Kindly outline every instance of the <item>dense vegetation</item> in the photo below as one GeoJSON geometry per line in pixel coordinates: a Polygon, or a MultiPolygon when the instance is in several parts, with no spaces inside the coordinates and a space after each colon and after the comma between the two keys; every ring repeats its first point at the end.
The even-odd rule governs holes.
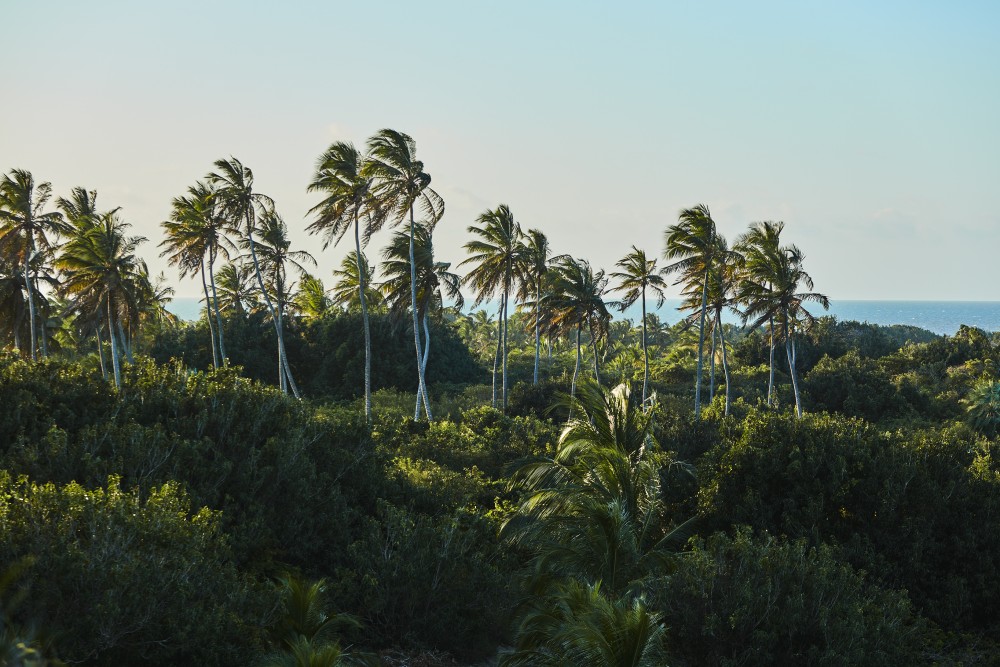
{"type": "Polygon", "coordinates": [[[993,529],[1000,503],[1000,349],[994,335],[964,326],[954,336],[813,317],[806,305],[828,303],[813,287],[800,248],[784,243],[782,223],[756,222],[730,246],[703,205],[684,210],[664,234],[666,267],[634,245],[610,275],[581,259],[553,254],[542,231],[522,231],[508,205],[486,210],[471,228],[464,277],[434,255],[433,233],[444,211],[410,137],[385,129],[370,139],[365,153],[339,142],[322,154],[309,190],[321,196],[309,229],[334,244],[351,232],[355,247],[338,270],[333,294],[304,270],[312,256],[292,249],[273,200],[255,189],[251,170],[234,158],[222,161],[174,203],[161,246],[171,263],[202,280],[205,308],[198,322],[173,322],[164,309],[166,290],[152,282],[118,209],[98,211],[95,194],[79,187],[46,213],[51,187],[16,169],[0,181],[0,329],[6,348],[0,362],[0,619],[0,659],[4,664],[207,665],[470,664],[489,660],[505,665],[987,665],[1000,651],[1000,538],[993,529]],[[669,326],[647,310],[673,276],[685,295],[686,318],[669,326]],[[377,272],[362,246],[384,225],[398,225],[377,272]],[[462,286],[481,304],[498,300],[497,315],[462,310],[462,286]],[[636,303],[643,308],[638,323],[611,314],[636,303]],[[725,311],[739,312],[740,327],[723,323],[725,311]]]}

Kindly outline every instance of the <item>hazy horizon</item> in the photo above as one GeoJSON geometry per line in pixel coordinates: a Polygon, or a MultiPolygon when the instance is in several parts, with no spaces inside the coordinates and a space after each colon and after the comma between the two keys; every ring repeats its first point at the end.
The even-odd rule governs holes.
{"type": "MultiPolygon", "coordinates": [[[[410,133],[447,207],[434,239],[439,259],[459,263],[469,227],[484,209],[507,203],[523,227],[544,230],[555,249],[608,269],[635,244],[659,256],[663,232],[681,209],[703,202],[730,241],[755,220],[784,220],[786,240],[802,247],[817,290],[839,300],[991,301],[1000,298],[994,249],[1000,244],[1000,74],[1000,5],[984,2],[943,5],[908,3],[631,3],[613,7],[598,3],[297,3],[291,6],[180,2],[144,7],[125,2],[80,3],[12,2],[0,33],[10,103],[0,106],[0,171],[26,168],[61,196],[77,185],[97,190],[101,207],[121,206],[124,218],[151,241],[141,248],[153,274],[165,271],[181,297],[198,297],[199,284],[179,280],[159,257],[160,223],[169,213],[170,201],[210,170],[213,160],[236,156],[255,171],[257,188],[275,198],[297,248],[311,250],[320,264],[315,273],[327,283],[349,244],[321,252],[319,239],[305,234],[306,213],[318,198],[305,192],[317,157],[334,140],[364,141],[382,126],[410,133]]],[[[376,260],[389,235],[383,231],[367,251],[376,260]]]]}

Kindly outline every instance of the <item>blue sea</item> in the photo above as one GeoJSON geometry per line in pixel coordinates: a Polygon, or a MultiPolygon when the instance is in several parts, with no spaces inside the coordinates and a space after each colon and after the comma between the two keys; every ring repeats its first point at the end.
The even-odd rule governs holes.
{"type": "MultiPolygon", "coordinates": [[[[938,334],[953,335],[963,323],[989,331],[1000,331],[1000,302],[950,301],[889,301],[867,300],[831,300],[830,310],[825,312],[820,308],[811,309],[814,315],[833,315],[840,321],[853,320],[882,325],[898,324],[916,326],[938,334]]],[[[200,300],[196,298],[176,298],[168,305],[168,309],[180,318],[186,320],[198,319],[201,308],[200,300]]],[[[671,325],[682,317],[677,309],[680,299],[668,299],[662,308],[654,311],[671,325]]],[[[641,309],[637,306],[626,311],[625,316],[637,321],[641,316],[641,309]]],[[[734,324],[740,323],[734,315],[725,315],[724,320],[734,324]]]]}

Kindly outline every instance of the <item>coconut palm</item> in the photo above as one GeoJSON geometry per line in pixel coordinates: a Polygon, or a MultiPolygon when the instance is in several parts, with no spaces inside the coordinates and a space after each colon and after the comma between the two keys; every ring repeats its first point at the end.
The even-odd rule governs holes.
{"type": "Polygon", "coordinates": [[[247,267],[239,266],[227,262],[217,273],[217,301],[220,312],[231,312],[242,317],[249,311],[257,310],[257,304],[254,297],[250,276],[247,267]]]}
{"type": "Polygon", "coordinates": [[[174,197],[170,219],[162,223],[166,237],[159,245],[164,248],[160,255],[167,257],[169,263],[179,268],[181,279],[192,273],[200,276],[206,305],[206,319],[208,323],[212,346],[213,365],[217,368],[224,364],[226,359],[221,314],[218,308],[214,266],[217,258],[221,253],[228,260],[230,244],[224,233],[229,222],[220,213],[215,193],[206,183],[199,182],[189,188],[187,196],[174,197]],[[213,291],[210,297],[209,282],[213,291]],[[216,320],[213,326],[213,314],[216,320]]]}
{"type": "Polygon", "coordinates": [[[228,160],[218,160],[214,164],[217,171],[208,174],[207,181],[215,190],[221,213],[229,222],[231,231],[242,234],[241,242],[248,247],[258,287],[262,298],[271,317],[278,342],[279,360],[284,372],[279,376],[281,386],[286,387],[284,378],[296,399],[300,396],[288,362],[280,319],[266,288],[256,250],[254,236],[258,231],[258,215],[274,208],[274,202],[270,197],[254,191],[254,173],[233,156],[228,160]]]}
{"type": "MultiPolygon", "coordinates": [[[[743,281],[756,282],[769,288],[767,275],[771,267],[780,260],[780,236],[784,226],[783,222],[764,221],[752,223],[749,230],[737,238],[735,246],[739,259],[738,292],[737,299],[742,300],[743,281]]],[[[773,405],[776,339],[773,315],[768,320],[769,344],[769,377],[767,397],[767,406],[773,405]]]]}
{"type": "Polygon", "coordinates": [[[321,317],[333,306],[333,302],[326,290],[322,280],[308,273],[303,272],[300,278],[298,288],[291,300],[290,305],[298,315],[306,319],[315,319],[321,317]]]}
{"type": "Polygon", "coordinates": [[[367,146],[369,159],[365,166],[364,175],[374,179],[373,192],[387,220],[398,226],[409,215],[409,247],[411,307],[418,372],[418,394],[423,396],[426,415],[429,422],[433,418],[422,364],[418,308],[415,254],[415,239],[416,225],[414,210],[418,205],[431,226],[437,223],[444,213],[444,200],[430,187],[431,177],[424,169],[422,161],[417,160],[415,142],[409,135],[390,129],[383,129],[370,138],[367,146]]]}
{"type": "Polygon", "coordinates": [[[361,264],[364,259],[362,248],[362,235],[366,243],[372,234],[380,228],[385,220],[378,202],[372,191],[374,178],[366,172],[362,156],[352,144],[345,142],[336,142],[318,160],[314,177],[308,188],[308,192],[322,192],[326,197],[310,210],[310,214],[316,214],[316,219],[306,229],[311,233],[321,233],[324,237],[324,250],[332,242],[336,245],[353,226],[355,245],[354,258],[357,264],[355,274],[358,278],[357,292],[361,310],[365,337],[365,368],[364,375],[366,420],[371,424],[371,339],[367,295],[367,274],[361,264]],[[362,219],[365,223],[363,233],[361,227],[362,219]]]}
{"type": "Polygon", "coordinates": [[[664,268],[664,274],[678,273],[680,278],[674,283],[692,285],[701,279],[702,297],[699,321],[699,341],[698,358],[695,388],[695,412],[696,418],[700,417],[701,407],[701,385],[703,370],[705,323],[707,304],[708,274],[716,258],[716,226],[707,206],[700,204],[692,208],[682,210],[677,224],[671,226],[666,230],[664,258],[673,262],[664,268]]]}
{"type": "Polygon", "coordinates": [[[0,180],[0,254],[21,267],[27,296],[30,340],[30,353],[32,360],[36,360],[38,351],[37,277],[32,265],[37,253],[48,257],[52,250],[52,241],[49,237],[59,235],[69,230],[59,212],[42,212],[51,196],[51,185],[46,182],[36,184],[31,173],[25,170],[14,169],[0,180]]]}
{"type": "MultiPolygon", "coordinates": [[[[272,315],[277,317],[276,329],[279,337],[279,386],[284,393],[293,385],[286,353],[282,342],[284,331],[284,313],[293,285],[289,282],[288,269],[292,268],[301,273],[306,273],[304,264],[315,265],[315,260],[308,252],[291,250],[287,227],[283,220],[273,208],[268,208],[258,219],[258,229],[259,239],[256,245],[256,255],[259,259],[257,264],[266,284],[265,298],[273,303],[272,315]]],[[[250,244],[247,239],[245,245],[249,251],[250,244]]],[[[298,396],[297,390],[292,391],[298,396]]]]}
{"type": "MultiPolygon", "coordinates": [[[[507,352],[509,300],[521,263],[521,256],[524,247],[521,242],[522,232],[507,204],[501,204],[496,209],[484,211],[477,219],[478,225],[468,226],[467,231],[477,237],[465,244],[464,248],[471,256],[460,262],[459,267],[470,263],[473,267],[462,282],[475,290],[476,296],[474,307],[478,307],[486,299],[499,295],[501,300],[498,316],[499,330],[497,349],[502,368],[502,386],[500,406],[506,412],[508,383],[507,378],[507,352]]],[[[492,407],[497,408],[497,360],[494,358],[492,407]]]]}
{"type": "Polygon", "coordinates": [[[802,417],[802,408],[796,368],[796,359],[794,335],[796,328],[809,325],[816,319],[804,305],[811,302],[819,303],[825,309],[829,309],[829,299],[820,293],[799,291],[801,285],[811,291],[814,287],[813,280],[803,268],[804,255],[795,245],[783,246],[767,267],[763,267],[751,277],[745,274],[739,294],[745,305],[744,320],[750,323],[750,328],[755,329],[771,318],[777,320],[779,334],[785,345],[795,400],[797,417],[802,417]]]}
{"type": "Polygon", "coordinates": [[[644,251],[633,245],[632,251],[616,264],[622,271],[610,273],[610,277],[618,281],[617,290],[624,293],[620,307],[623,311],[641,299],[642,309],[642,347],[644,363],[642,398],[644,405],[647,400],[649,368],[646,329],[646,296],[647,290],[656,297],[657,307],[661,307],[665,300],[666,283],[656,265],[656,258],[648,259],[644,251]]]}
{"type": "Polygon", "coordinates": [[[535,354],[533,376],[533,384],[538,384],[539,378],[543,300],[543,292],[553,260],[547,238],[540,230],[532,229],[525,232],[520,255],[521,260],[518,297],[524,307],[530,306],[534,313],[535,354]]]}
{"type": "Polygon", "coordinates": [[[604,296],[608,283],[603,270],[595,273],[587,261],[564,256],[557,263],[550,304],[551,312],[548,326],[564,335],[575,329],[576,347],[576,361],[570,394],[574,395],[581,362],[581,333],[585,324],[590,334],[594,357],[594,368],[595,380],[600,384],[598,340],[606,331],[611,318],[604,296]]]}
{"type": "MultiPolygon", "coordinates": [[[[464,299],[460,289],[461,277],[449,271],[450,263],[435,261],[432,240],[432,226],[428,223],[417,223],[414,228],[415,234],[412,238],[405,232],[398,232],[393,235],[389,245],[383,252],[383,271],[385,278],[381,286],[391,313],[401,318],[409,308],[409,295],[417,294],[417,313],[424,330],[423,351],[417,361],[421,366],[421,373],[425,373],[430,349],[430,331],[428,321],[429,314],[442,312],[444,299],[450,300],[460,310],[464,305],[464,299]],[[411,270],[416,267],[417,286],[410,286],[411,270]],[[415,264],[409,260],[411,256],[415,259],[415,264]]],[[[428,409],[425,392],[418,387],[415,415],[414,419],[419,419],[421,405],[428,409]]]]}
{"type": "Polygon", "coordinates": [[[359,288],[363,281],[365,302],[369,311],[381,311],[384,306],[384,299],[382,293],[376,285],[374,269],[363,252],[359,262],[354,251],[350,251],[343,259],[339,268],[332,272],[335,279],[334,285],[331,291],[331,298],[334,305],[338,305],[350,311],[360,312],[361,308],[360,293],[359,288]],[[359,274],[359,266],[364,279],[359,274]]]}

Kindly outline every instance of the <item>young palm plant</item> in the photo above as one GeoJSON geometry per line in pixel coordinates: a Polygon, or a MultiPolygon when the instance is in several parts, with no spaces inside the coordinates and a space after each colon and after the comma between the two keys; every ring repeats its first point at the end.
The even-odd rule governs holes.
{"type": "Polygon", "coordinates": [[[397,225],[409,216],[409,258],[410,266],[411,310],[418,371],[418,405],[422,395],[428,422],[433,420],[421,357],[420,327],[417,300],[417,269],[415,257],[415,245],[416,225],[414,210],[418,205],[432,227],[440,220],[444,212],[444,200],[430,187],[431,177],[424,169],[423,162],[416,159],[416,144],[410,136],[395,130],[383,129],[370,138],[367,146],[369,159],[365,165],[364,176],[374,179],[373,192],[387,219],[397,225]]]}

